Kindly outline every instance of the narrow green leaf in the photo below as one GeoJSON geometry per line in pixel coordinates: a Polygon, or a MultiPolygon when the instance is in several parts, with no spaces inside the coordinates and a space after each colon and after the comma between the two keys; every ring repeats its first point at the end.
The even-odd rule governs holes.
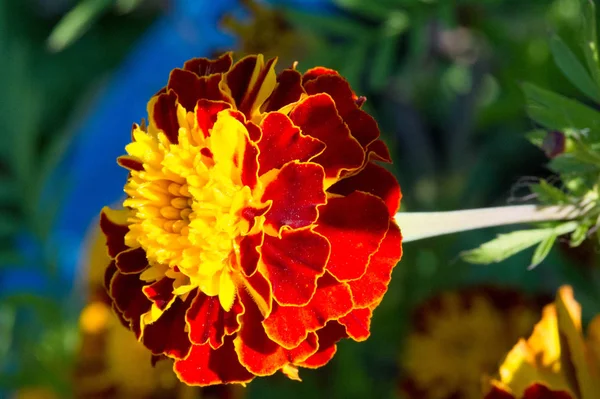
{"type": "Polygon", "coordinates": [[[381,5],[374,1],[366,2],[363,0],[334,0],[333,2],[343,9],[359,14],[364,17],[371,18],[377,20],[383,20],[388,18],[390,14],[394,10],[391,10],[387,7],[381,5]]]}
{"type": "Polygon", "coordinates": [[[142,4],[144,0],[115,0],[115,5],[118,12],[122,14],[126,14],[133,11],[142,4]]]}
{"type": "Polygon", "coordinates": [[[340,36],[346,38],[359,38],[368,35],[368,29],[360,23],[348,18],[340,16],[331,17],[293,10],[285,7],[283,10],[287,21],[301,29],[310,30],[316,34],[340,36]]]}
{"type": "Polygon", "coordinates": [[[584,40],[583,49],[588,68],[592,77],[596,83],[596,87],[600,87],[600,62],[598,52],[598,45],[596,27],[596,14],[595,5],[592,0],[582,0],[582,10],[583,20],[584,40]]]}
{"type": "Polygon", "coordinates": [[[572,155],[574,154],[566,153],[567,154],[562,154],[552,159],[548,164],[548,168],[553,171],[560,174],[573,175],[580,175],[586,173],[592,173],[597,171],[597,169],[594,165],[581,162],[572,155]]]}
{"type": "Polygon", "coordinates": [[[573,85],[579,89],[584,94],[596,102],[600,102],[600,90],[588,73],[585,68],[565,43],[558,36],[554,36],[551,40],[550,47],[556,64],[573,85]]]}
{"type": "Polygon", "coordinates": [[[49,49],[56,52],[63,50],[83,35],[90,27],[93,22],[102,15],[111,4],[113,0],[84,0],[80,2],[63,17],[53,29],[47,40],[47,44],[49,49]]]}
{"type": "Polygon", "coordinates": [[[542,179],[539,183],[531,185],[531,190],[538,195],[538,200],[542,203],[548,205],[557,205],[564,204],[569,202],[569,197],[565,192],[558,188],[548,183],[546,180],[542,179]]]}
{"type": "Polygon", "coordinates": [[[557,237],[554,233],[539,243],[533,255],[531,263],[527,269],[532,270],[544,260],[548,255],[553,245],[557,238],[557,237]]]}
{"type": "Polygon", "coordinates": [[[394,58],[400,34],[388,35],[385,31],[380,33],[375,46],[373,46],[376,51],[374,56],[370,65],[369,84],[373,89],[378,90],[384,87],[389,81],[389,79],[393,73],[394,58]]]}
{"type": "Polygon", "coordinates": [[[597,142],[600,138],[600,112],[593,109],[578,102],[547,90],[542,89],[532,84],[524,83],[522,87],[527,100],[526,108],[529,115],[533,120],[547,128],[563,131],[569,129],[575,129],[580,130],[589,129],[589,138],[597,142]]]}
{"type": "Polygon", "coordinates": [[[468,262],[478,264],[487,264],[500,262],[528,248],[541,242],[554,235],[558,236],[575,230],[577,226],[577,222],[568,222],[555,227],[525,230],[499,235],[494,239],[473,250],[465,251],[461,253],[461,258],[468,262]]]}
{"type": "Polygon", "coordinates": [[[546,130],[541,129],[537,129],[532,131],[525,134],[525,137],[534,145],[540,148],[542,148],[544,139],[548,133],[546,130]]]}
{"type": "Polygon", "coordinates": [[[571,235],[569,243],[570,247],[576,247],[580,245],[584,242],[587,237],[587,234],[591,226],[589,223],[581,223],[573,232],[571,235]]]}

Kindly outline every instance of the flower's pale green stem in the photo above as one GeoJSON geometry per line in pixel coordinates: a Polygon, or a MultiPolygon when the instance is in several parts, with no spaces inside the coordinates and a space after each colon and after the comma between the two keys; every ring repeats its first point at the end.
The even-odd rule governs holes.
{"type": "Polygon", "coordinates": [[[527,223],[560,220],[571,220],[579,217],[587,211],[579,206],[570,205],[556,206],[516,205],[518,206],[510,206],[439,212],[401,212],[396,214],[395,219],[402,230],[403,242],[408,242],[446,234],[489,227],[522,223],[527,223]]]}

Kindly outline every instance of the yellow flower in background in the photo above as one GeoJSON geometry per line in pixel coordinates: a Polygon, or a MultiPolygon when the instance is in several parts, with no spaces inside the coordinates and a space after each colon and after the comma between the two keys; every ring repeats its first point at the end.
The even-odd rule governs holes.
{"type": "Polygon", "coordinates": [[[555,302],[544,309],[542,317],[528,340],[520,339],[507,356],[499,371],[498,379],[491,381],[492,390],[486,398],[511,398],[524,399],[533,398],[528,391],[533,386],[541,386],[553,393],[545,393],[546,397],[589,399],[596,399],[600,397],[600,314],[589,323],[586,338],[582,333],[581,310],[579,303],[575,300],[571,286],[563,286],[558,291],[555,302]]]}
{"type": "Polygon", "coordinates": [[[432,298],[417,308],[414,315],[413,330],[407,337],[401,359],[401,365],[404,373],[400,389],[408,398],[431,399],[461,398],[468,399],[480,399],[482,392],[482,378],[495,372],[504,355],[516,339],[531,330],[539,314],[534,303],[528,301],[516,291],[489,287],[479,287],[458,291],[444,293],[432,298]]]}

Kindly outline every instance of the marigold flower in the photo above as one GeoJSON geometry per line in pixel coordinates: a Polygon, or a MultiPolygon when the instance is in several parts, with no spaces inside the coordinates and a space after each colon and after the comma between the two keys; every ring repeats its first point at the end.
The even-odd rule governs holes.
{"type": "Polygon", "coordinates": [[[582,335],[581,308],[573,296],[573,289],[569,286],[562,286],[558,291],[555,302],[544,308],[543,315],[529,339],[520,339],[508,354],[499,370],[499,379],[491,381],[491,390],[486,399],[503,398],[530,399],[543,398],[568,399],[572,398],[591,399],[598,398],[600,391],[600,315],[596,316],[588,325],[587,338],[582,335]]]}
{"type": "Polygon", "coordinates": [[[173,359],[173,369],[181,381],[191,385],[250,382],[256,376],[268,376],[280,370],[290,378],[298,379],[298,367],[318,368],[333,358],[339,339],[365,340],[369,335],[370,317],[387,289],[392,269],[401,256],[401,233],[393,219],[402,196],[395,177],[374,161],[391,162],[374,119],[360,108],[365,99],[355,96],[347,82],[332,69],[314,68],[302,75],[293,68],[274,73],[275,59],[265,61],[261,55],[247,56],[233,65],[230,53],[215,60],[193,59],[171,73],[167,86],[148,101],[149,124],[133,125],[132,142],[117,162],[131,172],[125,187],[125,211],[103,210],[100,222],[112,260],[106,271],[106,283],[114,307],[124,325],[157,357],[173,359]]]}
{"type": "Polygon", "coordinates": [[[495,372],[503,357],[514,341],[531,330],[538,316],[540,306],[534,301],[528,299],[518,292],[511,289],[485,286],[445,292],[426,301],[415,310],[413,323],[414,329],[407,337],[401,359],[401,368],[405,371],[399,387],[406,397],[421,399],[482,398],[482,378],[495,372]]]}

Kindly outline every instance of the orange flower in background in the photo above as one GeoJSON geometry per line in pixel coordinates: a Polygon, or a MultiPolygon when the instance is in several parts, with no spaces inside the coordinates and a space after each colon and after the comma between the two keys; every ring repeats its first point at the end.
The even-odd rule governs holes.
{"type": "Polygon", "coordinates": [[[173,368],[180,380],[191,385],[250,382],[256,376],[268,376],[280,370],[292,379],[298,379],[298,367],[318,368],[333,358],[339,339],[365,340],[369,335],[370,317],[387,289],[392,269],[401,257],[401,234],[393,219],[402,196],[395,177],[374,161],[390,162],[389,153],[380,139],[376,121],[360,108],[365,99],[356,96],[342,77],[330,69],[314,68],[303,75],[291,68],[275,75],[275,58],[265,62],[262,56],[248,56],[233,65],[230,53],[215,60],[193,59],[171,73],[168,84],[148,104],[149,123],[133,126],[132,139],[119,163],[131,172],[125,187],[125,211],[103,209],[100,225],[106,236],[110,261],[105,278],[114,308],[123,322],[156,357],[174,359],[173,368]]]}
{"type": "Polygon", "coordinates": [[[419,399],[449,399],[453,398],[478,399],[482,397],[482,379],[496,371],[505,354],[519,337],[530,332],[539,316],[539,302],[527,298],[520,292],[512,289],[486,286],[444,292],[429,299],[415,309],[413,323],[414,328],[407,337],[401,357],[401,368],[403,373],[399,388],[405,397],[419,399]]]}
{"type": "Polygon", "coordinates": [[[587,337],[582,335],[581,308],[574,298],[572,287],[564,286],[559,289],[555,302],[544,309],[543,315],[529,339],[521,339],[508,354],[500,368],[498,380],[491,380],[491,387],[486,399],[535,399],[539,398],[558,399],[594,399],[600,396],[600,314],[589,323],[587,337]]]}

